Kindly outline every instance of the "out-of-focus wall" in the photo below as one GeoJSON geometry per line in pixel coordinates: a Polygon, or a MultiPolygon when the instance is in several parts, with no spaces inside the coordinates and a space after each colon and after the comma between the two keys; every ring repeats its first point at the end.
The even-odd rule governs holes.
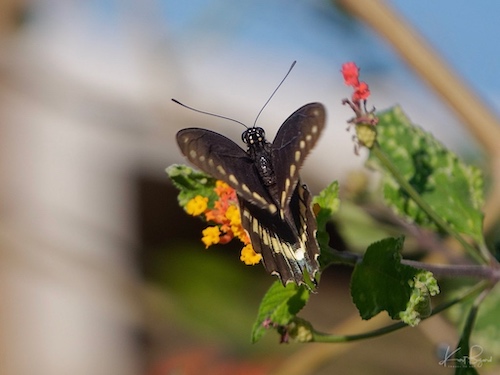
{"type": "MultiPolygon", "coordinates": [[[[36,17],[26,25],[5,28],[0,49],[0,233],[0,374],[80,375],[143,374],[145,364],[142,356],[139,337],[143,334],[142,287],[134,257],[136,248],[134,180],[137,174],[154,170],[161,175],[168,162],[168,151],[161,145],[166,133],[155,113],[162,103],[154,103],[154,87],[166,84],[160,75],[146,73],[153,65],[141,66],[147,48],[137,40],[124,40],[103,30],[84,30],[85,15],[69,23],[68,18],[78,10],[77,2],[60,2],[61,14],[39,17],[37,6],[31,3],[26,16],[36,17]],[[74,12],[63,15],[65,7],[74,12]],[[118,46],[112,50],[114,37],[118,46]],[[119,63],[122,58],[130,63],[119,63]]],[[[7,4],[2,2],[0,20],[5,19],[7,4]]],[[[157,61],[165,67],[169,63],[157,61]]]]}

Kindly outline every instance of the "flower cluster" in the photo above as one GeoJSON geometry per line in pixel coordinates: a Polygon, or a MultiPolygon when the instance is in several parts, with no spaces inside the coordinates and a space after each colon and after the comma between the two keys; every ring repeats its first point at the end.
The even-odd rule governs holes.
{"type": "Polygon", "coordinates": [[[352,98],[352,102],[359,106],[361,100],[365,100],[369,97],[370,93],[368,85],[365,82],[359,81],[359,69],[354,62],[349,62],[342,65],[342,69],[341,71],[343,75],[345,84],[349,86],[353,87],[354,91],[352,98]]]}
{"type": "MultiPolygon", "coordinates": [[[[370,91],[367,83],[359,80],[359,69],[354,62],[349,62],[342,65],[341,71],[343,75],[345,84],[352,87],[354,90],[351,99],[344,99],[342,104],[348,104],[355,113],[355,117],[348,122],[356,125],[356,133],[358,144],[370,148],[372,147],[376,139],[376,132],[374,128],[378,121],[377,117],[374,114],[374,110],[367,111],[366,106],[367,99],[370,95],[370,91]]],[[[357,148],[355,148],[356,154],[357,152],[357,148]]]]}
{"type": "Polygon", "coordinates": [[[261,259],[261,255],[255,252],[250,242],[248,235],[241,225],[241,219],[236,192],[227,184],[221,181],[217,181],[214,190],[218,198],[214,203],[213,207],[208,207],[209,199],[200,195],[196,196],[187,202],[185,209],[187,213],[193,216],[197,216],[204,215],[205,220],[214,224],[205,228],[202,232],[202,241],[207,248],[212,245],[217,244],[225,244],[236,237],[245,245],[242,250],[240,258],[246,265],[253,265],[259,263],[261,259]]]}
{"type": "Polygon", "coordinates": [[[420,271],[413,279],[409,281],[409,284],[412,288],[412,293],[408,302],[406,310],[400,313],[400,319],[407,324],[413,327],[419,324],[421,320],[430,316],[432,310],[430,297],[439,294],[440,290],[436,280],[431,272],[427,271],[420,271]]]}

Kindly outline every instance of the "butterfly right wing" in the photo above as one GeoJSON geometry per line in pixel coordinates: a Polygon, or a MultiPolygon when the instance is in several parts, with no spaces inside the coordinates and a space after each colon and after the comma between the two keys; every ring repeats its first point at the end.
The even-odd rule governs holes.
{"type": "Polygon", "coordinates": [[[316,232],[315,220],[311,208],[311,197],[305,186],[298,184],[290,203],[293,206],[291,210],[298,231],[291,227],[288,221],[282,220],[278,215],[270,216],[266,211],[247,203],[243,199],[239,200],[242,224],[249,234],[254,250],[262,255],[263,264],[266,270],[273,275],[277,275],[284,285],[292,281],[299,285],[305,282],[303,271],[307,270],[311,282],[315,284],[314,276],[320,268],[317,259],[319,251],[315,236],[316,232]]]}
{"type": "Polygon", "coordinates": [[[260,178],[254,162],[245,151],[230,139],[218,133],[209,130],[198,128],[188,128],[180,130],[177,134],[177,141],[182,153],[187,157],[189,161],[204,172],[215,178],[225,182],[234,189],[240,197],[256,206],[266,210],[273,215],[277,212],[277,208],[268,192],[264,187],[260,178]]]}
{"type": "Polygon", "coordinates": [[[284,218],[289,212],[289,203],[299,180],[299,171],[305,159],[318,140],[321,133],[325,126],[325,119],[326,115],[324,106],[319,103],[309,103],[300,108],[291,115],[281,126],[272,144],[272,157],[274,170],[278,184],[279,197],[277,197],[281,207],[280,216],[284,218]]]}

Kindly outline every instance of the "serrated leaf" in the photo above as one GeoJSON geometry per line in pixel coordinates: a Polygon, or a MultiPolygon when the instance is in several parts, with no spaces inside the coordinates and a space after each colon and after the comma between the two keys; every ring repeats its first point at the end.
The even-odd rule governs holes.
{"type": "Polygon", "coordinates": [[[363,319],[369,319],[376,315],[383,310],[387,311],[390,317],[398,320],[400,311],[404,311],[412,293],[412,288],[409,283],[420,270],[401,264],[401,257],[400,252],[403,248],[404,238],[388,238],[375,243],[369,246],[361,262],[356,265],[353,272],[351,280],[351,296],[360,314],[363,319]]]}
{"type": "Polygon", "coordinates": [[[329,234],[327,233],[326,226],[328,221],[334,213],[338,211],[340,201],[338,197],[339,191],[339,186],[337,181],[334,181],[320,192],[318,195],[313,198],[313,204],[317,204],[320,208],[316,215],[317,225],[317,232],[316,237],[320,246],[321,251],[321,255],[319,260],[321,265],[324,267],[330,262],[326,259],[326,256],[329,252],[329,234]]]}
{"type": "MultiPolygon", "coordinates": [[[[379,114],[379,121],[377,127],[377,140],[382,150],[403,176],[431,207],[438,214],[457,232],[471,236],[478,244],[483,242],[482,228],[483,216],[481,209],[483,205],[483,179],[479,169],[463,162],[452,152],[448,150],[429,133],[425,132],[419,127],[412,124],[403,112],[400,107],[396,107],[379,114]]],[[[386,202],[401,215],[422,226],[433,229],[437,229],[434,223],[401,188],[389,172],[384,170],[383,166],[371,153],[368,164],[384,171],[384,195],[386,202]]]]}
{"type": "Polygon", "coordinates": [[[261,302],[255,323],[252,330],[252,343],[256,342],[263,336],[267,329],[265,322],[269,321],[274,324],[283,326],[288,324],[305,305],[309,298],[310,293],[304,285],[299,286],[294,283],[288,283],[285,288],[280,281],[276,281],[272,285],[263,298],[261,302]]]}
{"type": "Polygon", "coordinates": [[[165,170],[175,187],[179,189],[178,199],[180,206],[184,207],[188,201],[198,195],[209,198],[209,202],[212,203],[217,200],[217,196],[214,190],[216,180],[211,177],[188,166],[175,164],[170,166],[165,170]]]}

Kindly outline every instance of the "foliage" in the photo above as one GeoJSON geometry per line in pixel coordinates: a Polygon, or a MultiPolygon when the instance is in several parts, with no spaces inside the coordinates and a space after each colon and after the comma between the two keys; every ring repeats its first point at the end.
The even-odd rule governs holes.
{"type": "Polygon", "coordinates": [[[355,267],[352,275],[351,284],[351,296],[363,319],[369,319],[376,315],[383,310],[387,311],[390,317],[394,319],[398,318],[400,313],[405,309],[410,297],[412,290],[410,283],[417,274],[418,270],[412,267],[401,264],[401,259],[400,252],[403,248],[404,238],[388,238],[375,243],[369,246],[363,258],[355,267]]]}
{"type": "Polygon", "coordinates": [[[285,288],[279,281],[275,281],[262,300],[252,332],[252,342],[257,342],[264,334],[266,329],[273,327],[282,327],[286,326],[294,319],[297,314],[306,304],[310,294],[304,285],[300,287],[293,283],[288,283],[285,288]]]}
{"type": "MultiPolygon", "coordinates": [[[[434,212],[459,233],[469,235],[478,243],[483,242],[482,228],[483,214],[481,210],[484,203],[483,196],[483,179],[479,169],[463,162],[452,152],[448,150],[428,133],[424,132],[421,128],[414,126],[399,107],[394,107],[379,114],[377,127],[378,143],[392,164],[397,169],[399,173],[431,208],[434,212]]],[[[386,203],[400,215],[422,227],[442,230],[433,220],[405,191],[391,173],[384,173],[383,190],[386,203]]],[[[368,161],[370,165],[382,170],[386,167],[376,154],[371,153],[368,161]]]]}

